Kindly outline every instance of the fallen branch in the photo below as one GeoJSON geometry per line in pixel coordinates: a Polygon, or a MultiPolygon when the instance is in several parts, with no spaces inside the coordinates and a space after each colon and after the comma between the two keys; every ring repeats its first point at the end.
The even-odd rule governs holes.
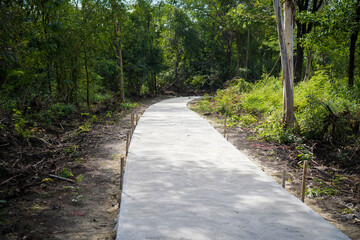
{"type": "Polygon", "coordinates": [[[19,174],[9,178],[9,179],[6,180],[1,183],[0,182],[0,186],[4,184],[17,177],[21,175],[23,175],[21,174],[23,173],[19,174]]]}
{"type": "Polygon", "coordinates": [[[56,178],[61,180],[68,181],[74,183],[75,181],[71,179],[69,179],[52,174],[49,174],[50,177],[56,178]]]}

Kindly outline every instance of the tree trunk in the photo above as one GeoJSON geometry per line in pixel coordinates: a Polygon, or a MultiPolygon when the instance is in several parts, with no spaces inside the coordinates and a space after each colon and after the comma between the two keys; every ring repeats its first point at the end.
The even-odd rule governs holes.
{"type": "Polygon", "coordinates": [[[306,73],[305,71],[304,81],[309,79],[310,78],[311,70],[312,54],[312,52],[311,49],[308,53],[307,58],[306,73]]]}
{"type": "Polygon", "coordinates": [[[232,33],[228,33],[227,46],[227,62],[226,77],[229,81],[232,78],[231,67],[232,52],[233,42],[233,38],[234,38],[232,33]]]}
{"type": "Polygon", "coordinates": [[[65,101],[67,102],[69,101],[72,103],[77,101],[78,87],[78,82],[79,64],[79,53],[78,49],[76,49],[74,58],[72,63],[71,78],[73,85],[74,86],[69,86],[70,88],[69,90],[65,101]]]}
{"type": "MultiPolygon", "coordinates": [[[[281,59],[283,74],[283,120],[285,127],[292,127],[295,121],[293,97],[293,89],[291,79],[291,72],[290,68],[291,64],[289,62],[286,43],[282,17],[281,12],[281,8],[279,0],[274,0],[274,7],[276,18],[278,32],[279,42],[281,54],[281,59]]],[[[290,13],[292,17],[292,8],[285,8],[285,19],[290,13]]],[[[286,3],[290,1],[290,0],[287,0],[286,3]]],[[[291,0],[290,5],[293,2],[291,0]]],[[[289,25],[292,26],[292,24],[289,25]]],[[[289,31],[289,29],[286,30],[289,31]]],[[[288,35],[290,34],[285,34],[288,35]]]]}
{"type": "Polygon", "coordinates": [[[119,10],[118,7],[117,1],[113,0],[111,2],[111,6],[112,10],[114,13],[113,21],[114,27],[114,38],[115,36],[114,43],[116,51],[117,64],[119,68],[119,85],[120,101],[121,103],[125,102],[124,89],[124,84],[123,63],[122,55],[121,42],[121,28],[120,26],[117,18],[118,14],[117,14],[119,10]]]}
{"type": "Polygon", "coordinates": [[[249,51],[250,35],[250,29],[248,29],[247,42],[246,54],[245,63],[245,81],[247,81],[248,65],[248,57],[249,51]]]}
{"type": "Polygon", "coordinates": [[[124,87],[123,68],[123,63],[121,45],[121,41],[119,29],[119,24],[115,18],[114,21],[114,26],[115,44],[116,52],[117,64],[119,68],[119,85],[120,101],[122,104],[125,100],[124,91],[124,87]]]}
{"type": "Polygon", "coordinates": [[[236,72],[236,76],[239,76],[240,68],[240,62],[241,52],[241,48],[240,44],[241,46],[240,37],[240,33],[238,33],[237,36],[237,43],[236,41],[237,47],[237,59],[236,72]]]}
{"type": "Polygon", "coordinates": [[[294,80],[294,71],[293,50],[293,25],[294,27],[293,20],[293,7],[294,5],[293,0],[286,0],[284,6],[284,29],[286,48],[288,58],[290,74],[290,83],[291,81],[290,87],[293,88],[294,80]]]}
{"type": "MultiPolygon", "coordinates": [[[[300,39],[302,38],[311,31],[313,27],[313,23],[312,22],[308,23],[304,23],[302,24],[298,21],[296,22],[297,26],[297,38],[296,57],[294,75],[294,81],[297,83],[301,81],[302,79],[303,67],[304,53],[304,49],[301,45],[301,43],[300,39]]],[[[304,0],[300,1],[296,1],[298,8],[299,12],[306,11],[310,11],[309,6],[309,5],[312,1],[312,4],[311,13],[315,13],[319,10],[323,3],[323,0],[312,0],[310,3],[310,0],[304,0]]]]}
{"type": "Polygon", "coordinates": [[[296,60],[295,67],[294,80],[296,83],[300,82],[302,78],[304,53],[304,48],[302,47],[300,42],[299,41],[299,37],[298,40],[296,50],[296,60]]]}
{"type": "Polygon", "coordinates": [[[89,93],[89,77],[88,72],[87,57],[86,46],[84,49],[85,64],[86,80],[86,96],[87,106],[88,110],[90,110],[90,106],[89,93]]]}
{"type": "Polygon", "coordinates": [[[175,69],[175,80],[176,86],[180,88],[181,83],[180,82],[178,71],[180,60],[180,53],[178,48],[180,47],[178,46],[177,45],[176,54],[175,69]]]}
{"type": "Polygon", "coordinates": [[[56,79],[57,84],[56,89],[56,95],[59,100],[62,95],[63,86],[60,72],[59,66],[57,62],[55,62],[55,65],[56,79]]]}
{"type": "Polygon", "coordinates": [[[353,87],[354,83],[355,60],[355,56],[356,44],[360,26],[356,26],[360,24],[360,0],[357,0],[356,14],[355,19],[355,23],[353,27],[352,26],[350,48],[349,68],[348,73],[348,83],[349,87],[353,87]]]}

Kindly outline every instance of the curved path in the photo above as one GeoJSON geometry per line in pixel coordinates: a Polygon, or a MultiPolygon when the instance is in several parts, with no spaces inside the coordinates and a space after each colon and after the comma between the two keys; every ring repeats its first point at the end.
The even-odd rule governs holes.
{"type": "Polygon", "coordinates": [[[117,239],[126,240],[144,240],[148,239],[163,240],[204,240],[277,239],[325,239],[350,239],[304,204],[286,191],[257,167],[232,145],[223,138],[207,121],[186,107],[191,98],[186,97],[166,100],[149,107],[140,120],[134,133],[129,152],[125,174],[124,186],[117,230],[117,239]]]}

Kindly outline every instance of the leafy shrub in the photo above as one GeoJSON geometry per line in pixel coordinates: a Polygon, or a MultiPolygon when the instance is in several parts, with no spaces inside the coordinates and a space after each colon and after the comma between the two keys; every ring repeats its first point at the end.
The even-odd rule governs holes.
{"type": "Polygon", "coordinates": [[[213,91],[220,87],[221,82],[219,81],[220,77],[220,72],[216,70],[212,69],[209,74],[201,75],[196,75],[186,81],[189,83],[194,87],[198,89],[204,89],[213,91]]]}
{"type": "Polygon", "coordinates": [[[56,118],[59,117],[67,116],[74,113],[76,111],[76,107],[75,106],[71,104],[55,103],[54,105],[50,106],[49,110],[51,115],[52,113],[56,118]]]}
{"type": "MultiPolygon", "coordinates": [[[[72,104],[56,103],[52,105],[46,110],[41,111],[35,114],[34,115],[35,119],[36,119],[47,124],[51,124],[51,122],[57,119],[68,116],[76,112],[77,108],[72,104]]],[[[87,114],[86,113],[82,113],[82,116],[87,114]]]]}
{"type": "Polygon", "coordinates": [[[26,128],[28,121],[25,120],[22,114],[19,110],[13,109],[13,110],[14,130],[17,135],[22,137],[27,140],[28,140],[31,135],[31,131],[30,130],[26,128]]]}
{"type": "Polygon", "coordinates": [[[140,105],[136,102],[133,103],[129,102],[125,101],[127,102],[121,104],[121,108],[124,110],[126,110],[138,107],[140,105]]]}
{"type": "Polygon", "coordinates": [[[214,108],[211,103],[211,101],[212,97],[211,97],[207,94],[205,94],[202,98],[200,102],[199,103],[198,107],[199,111],[206,112],[214,112],[214,108]]]}
{"type": "Polygon", "coordinates": [[[209,99],[205,96],[200,104],[200,110],[215,111],[228,116],[228,124],[231,126],[237,125],[248,126],[253,125],[257,119],[253,113],[261,113],[263,117],[261,122],[256,126],[258,136],[270,141],[281,142],[292,142],[296,140],[294,133],[302,136],[308,139],[317,139],[347,144],[357,140],[360,131],[359,127],[360,123],[360,86],[359,79],[355,81],[355,87],[350,90],[347,86],[347,79],[332,79],[323,71],[317,71],[310,80],[301,82],[294,86],[294,100],[296,123],[293,129],[284,129],[282,122],[282,112],[283,90],[282,82],[281,78],[270,77],[268,80],[261,80],[256,83],[251,85],[242,79],[234,79],[226,83],[227,88],[217,91],[213,99],[209,99]]]}

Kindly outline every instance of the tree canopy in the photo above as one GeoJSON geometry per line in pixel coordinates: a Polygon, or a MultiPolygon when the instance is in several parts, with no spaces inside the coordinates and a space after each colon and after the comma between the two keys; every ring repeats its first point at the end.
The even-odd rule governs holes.
{"type": "MultiPolygon", "coordinates": [[[[279,56],[279,50],[274,12],[272,2],[267,0],[225,0],[197,1],[191,0],[163,1],[142,0],[134,1],[104,0],[24,0],[12,1],[1,1],[0,70],[1,107],[8,109],[25,109],[36,96],[44,102],[71,104],[88,107],[109,95],[118,94],[122,101],[130,97],[157,93],[163,89],[170,89],[181,92],[185,92],[196,89],[208,91],[214,91],[222,87],[225,82],[235,77],[242,77],[248,82],[254,82],[269,74],[279,76],[281,71],[280,66],[275,64],[279,56]]],[[[295,31],[295,79],[297,83],[309,78],[312,72],[326,70],[332,78],[348,78],[349,87],[359,87],[359,45],[358,34],[360,26],[360,13],[359,0],[330,1],[314,0],[296,0],[295,31]]]]}

